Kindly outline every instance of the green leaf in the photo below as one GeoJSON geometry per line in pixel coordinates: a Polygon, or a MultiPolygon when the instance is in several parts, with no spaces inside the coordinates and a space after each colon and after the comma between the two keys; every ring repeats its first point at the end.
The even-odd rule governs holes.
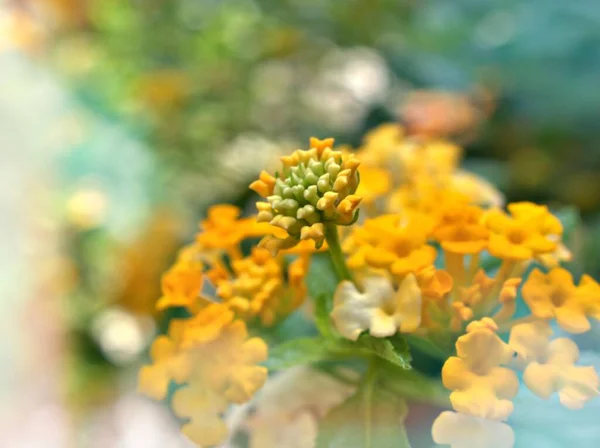
{"type": "Polygon", "coordinates": [[[345,340],[340,340],[336,341],[335,345],[330,345],[330,350],[335,353],[349,355],[356,354],[356,356],[375,356],[385,360],[403,369],[410,369],[411,358],[408,346],[404,340],[403,336],[397,335],[390,339],[373,337],[367,333],[363,333],[356,342],[345,340]]]}
{"type": "Polygon", "coordinates": [[[434,358],[444,360],[453,353],[453,339],[448,342],[437,339],[441,338],[432,338],[434,339],[419,337],[421,336],[407,335],[407,341],[409,345],[434,358]]]}
{"type": "Polygon", "coordinates": [[[378,372],[380,383],[384,388],[403,398],[416,402],[428,403],[445,408],[450,408],[449,396],[450,391],[444,387],[440,379],[427,376],[415,369],[409,370],[401,370],[380,364],[378,372]]]}
{"type": "Polygon", "coordinates": [[[250,333],[254,336],[258,336],[265,340],[270,347],[275,347],[283,343],[301,338],[313,337],[318,335],[312,319],[309,320],[304,312],[298,310],[287,317],[272,327],[263,327],[258,320],[249,323],[250,333]]]}
{"type": "Polygon", "coordinates": [[[320,423],[316,444],[316,448],[411,448],[403,423],[407,410],[406,402],[397,396],[386,391],[379,387],[375,378],[367,376],[361,388],[353,396],[329,413],[320,423]]]}
{"type": "Polygon", "coordinates": [[[269,359],[263,364],[270,370],[282,370],[297,365],[314,363],[342,358],[363,357],[382,359],[395,366],[405,370],[410,369],[411,358],[408,346],[403,336],[397,335],[389,339],[373,337],[365,333],[355,342],[343,339],[334,339],[321,337],[296,339],[285,342],[276,346],[269,351],[269,359]]]}
{"type": "Polygon", "coordinates": [[[281,370],[301,364],[309,364],[325,360],[330,354],[322,338],[300,338],[283,343],[269,350],[269,356],[267,360],[264,364],[270,371],[281,370]]]}

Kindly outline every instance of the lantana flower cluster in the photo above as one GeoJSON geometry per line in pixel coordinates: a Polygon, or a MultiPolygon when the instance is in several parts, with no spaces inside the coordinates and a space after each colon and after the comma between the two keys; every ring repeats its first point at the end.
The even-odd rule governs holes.
{"type": "MultiPolygon", "coordinates": [[[[573,339],[555,333],[580,334],[589,331],[600,316],[600,285],[587,274],[577,281],[561,264],[572,257],[563,241],[563,223],[544,205],[522,202],[503,205],[502,195],[488,182],[459,168],[462,150],[451,142],[405,136],[400,126],[391,123],[369,133],[360,148],[334,148],[334,139],[310,139],[310,147],[283,158],[281,172],[263,173],[250,187],[261,196],[255,216],[240,218],[240,209],[225,205],[212,207],[194,243],[183,249],[175,265],[163,277],[163,296],[157,303],[157,308],[184,307],[190,317],[172,321],[168,333],[155,341],[151,351],[153,363],[140,371],[140,390],[158,400],[167,397],[170,384],[186,384],[173,392],[172,403],[175,413],[186,420],[183,431],[201,446],[222,443],[228,436],[223,418],[229,405],[249,402],[254,395],[261,428],[260,447],[278,445],[272,440],[286,440],[285,428],[296,431],[305,424],[313,428],[307,446],[325,447],[339,436],[330,434],[332,425],[359,401],[380,399],[369,406],[378,411],[398,414],[389,420],[399,428],[406,413],[406,402],[430,400],[435,389],[435,404],[444,408],[432,425],[433,441],[455,447],[512,447],[516,438],[508,422],[519,387],[526,387],[544,400],[556,394],[562,406],[578,410],[598,394],[599,378],[593,367],[578,365],[579,350],[573,339]],[[284,421],[270,407],[268,388],[258,393],[268,377],[267,369],[276,370],[309,363],[341,381],[339,370],[330,366],[355,357],[363,364],[343,380],[355,394],[329,412],[320,412],[301,424],[291,416],[284,421]],[[277,327],[300,313],[320,336],[300,338],[294,335],[273,347],[267,360],[267,342],[248,333],[277,327]],[[407,371],[411,356],[443,360],[441,380],[447,394],[434,387],[430,372],[407,371]],[[260,242],[244,254],[240,243],[253,239],[260,242]],[[277,431],[264,433],[270,414],[277,431]],[[312,272],[311,263],[322,263],[312,272]]],[[[367,419],[366,438],[376,438],[378,420],[367,419]]],[[[303,404],[303,409],[323,409],[315,392],[313,402],[303,404]]],[[[398,437],[409,443],[401,430],[398,437]]]]}
{"type": "Polygon", "coordinates": [[[272,227],[259,224],[254,217],[240,218],[241,210],[231,205],[217,205],[210,209],[206,220],[202,221],[195,242],[181,250],[174,265],[162,277],[162,296],[155,304],[159,311],[175,308],[182,309],[189,317],[171,320],[167,334],[160,336],[153,342],[150,352],[152,363],[142,368],[139,374],[139,391],[154,399],[163,401],[169,394],[174,413],[186,422],[181,430],[200,446],[210,446],[223,442],[228,432],[222,417],[230,405],[245,403],[263,386],[267,377],[267,369],[259,364],[267,359],[268,347],[263,339],[249,336],[248,325],[255,322],[268,327],[297,309],[306,298],[305,279],[308,267],[310,251],[300,247],[294,248],[294,261],[288,262],[283,252],[274,257],[265,249],[256,247],[246,256],[242,256],[241,243],[271,234],[272,227]]]}

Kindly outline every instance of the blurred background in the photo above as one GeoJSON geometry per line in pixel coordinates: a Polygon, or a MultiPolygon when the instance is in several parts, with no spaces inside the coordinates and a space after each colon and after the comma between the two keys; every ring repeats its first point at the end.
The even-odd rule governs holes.
{"type": "Polygon", "coordinates": [[[0,447],[186,447],[167,411],[135,395],[136,372],[156,331],[167,318],[153,314],[161,274],[172,260],[176,249],[191,238],[208,205],[225,200],[249,208],[247,184],[277,155],[304,145],[310,135],[334,136],[340,144],[358,145],[366,131],[382,122],[401,122],[409,131],[450,138],[466,148],[464,166],[494,182],[510,200],[530,200],[571,209],[570,218],[579,223],[571,245],[575,255],[572,270],[600,277],[600,4],[595,0],[568,2],[556,0],[429,0],[97,0],[0,0],[0,211],[2,218],[0,273],[0,323],[4,339],[0,345],[0,447]]]}

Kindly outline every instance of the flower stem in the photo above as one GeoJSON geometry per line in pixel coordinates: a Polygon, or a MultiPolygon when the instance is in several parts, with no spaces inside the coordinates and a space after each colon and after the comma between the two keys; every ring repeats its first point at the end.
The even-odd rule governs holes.
{"type": "Polygon", "coordinates": [[[347,280],[352,281],[352,276],[346,265],[342,252],[338,234],[337,227],[334,223],[325,223],[325,236],[329,249],[329,255],[339,281],[347,280]]]}
{"type": "Polygon", "coordinates": [[[371,359],[364,377],[362,386],[364,395],[364,414],[365,436],[365,448],[371,448],[372,446],[371,442],[372,438],[373,414],[373,395],[376,384],[375,384],[377,373],[377,365],[375,360],[371,359]]]}

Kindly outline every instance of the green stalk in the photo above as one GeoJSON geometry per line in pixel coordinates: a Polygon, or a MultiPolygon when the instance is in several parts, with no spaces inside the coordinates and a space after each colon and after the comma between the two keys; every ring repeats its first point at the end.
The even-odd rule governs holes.
{"type": "Polygon", "coordinates": [[[373,393],[376,386],[377,364],[373,359],[371,359],[364,377],[362,386],[364,393],[364,405],[365,433],[365,448],[371,448],[373,418],[373,393]]]}
{"type": "Polygon", "coordinates": [[[338,279],[340,281],[346,280],[353,281],[351,274],[346,265],[344,257],[341,248],[336,224],[332,223],[325,223],[325,238],[329,248],[328,252],[338,279]]]}

